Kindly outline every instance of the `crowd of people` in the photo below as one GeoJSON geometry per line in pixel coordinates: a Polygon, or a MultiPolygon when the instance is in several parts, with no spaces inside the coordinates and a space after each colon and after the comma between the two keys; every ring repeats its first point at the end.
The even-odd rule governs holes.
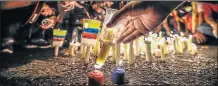
{"type": "Polygon", "coordinates": [[[213,36],[217,38],[217,23],[218,19],[217,15],[218,9],[218,4],[216,3],[195,2],[177,1],[164,2],[158,1],[154,2],[146,1],[131,1],[133,2],[125,1],[2,1],[1,4],[1,44],[1,48],[2,52],[7,53],[13,53],[13,45],[17,44],[23,46],[27,48],[47,48],[51,46],[52,33],[52,29],[57,28],[63,29],[67,29],[69,33],[67,36],[66,40],[70,42],[72,40],[71,36],[73,29],[78,28],[78,29],[82,28],[82,24],[81,20],[86,18],[91,19],[95,19],[103,21],[107,8],[119,9],[119,11],[115,13],[110,21],[107,25],[107,27],[112,27],[116,25],[119,21],[123,19],[124,30],[118,33],[122,34],[117,39],[117,43],[122,42],[126,43],[131,41],[151,31],[158,32],[165,29],[167,35],[171,34],[171,30],[177,33],[184,31],[185,35],[193,34],[196,39],[198,44],[204,43],[207,39],[205,35],[213,36]]]}

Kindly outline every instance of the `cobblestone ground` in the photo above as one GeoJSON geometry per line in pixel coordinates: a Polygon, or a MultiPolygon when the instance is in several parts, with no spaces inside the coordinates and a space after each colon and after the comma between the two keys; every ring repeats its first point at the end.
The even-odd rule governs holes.
{"type": "MultiPolygon", "coordinates": [[[[52,85],[65,85],[63,86],[70,85],[88,85],[88,80],[87,76],[88,72],[93,71],[92,66],[94,63],[95,57],[91,57],[90,64],[86,65],[84,64],[83,59],[80,59],[80,55],[73,57],[62,56],[58,57],[53,57],[53,49],[41,50],[27,50],[25,49],[19,52],[9,58],[5,58],[2,60],[11,60],[3,63],[9,68],[1,69],[0,74],[0,81],[1,81],[0,85],[26,86],[35,85],[45,86],[52,85]]],[[[123,66],[122,66],[125,70],[125,85],[215,85],[217,81],[217,47],[211,46],[200,46],[198,54],[194,56],[187,53],[185,53],[178,55],[167,55],[168,58],[166,62],[160,62],[158,58],[154,58],[153,62],[151,63],[146,62],[145,59],[142,58],[143,56],[136,57],[135,64],[130,66],[127,61],[123,61],[123,66]]],[[[105,81],[105,86],[112,85],[116,85],[111,82],[111,71],[115,68],[115,64],[110,61],[111,57],[108,57],[106,62],[104,66],[100,70],[104,73],[105,81]]]]}

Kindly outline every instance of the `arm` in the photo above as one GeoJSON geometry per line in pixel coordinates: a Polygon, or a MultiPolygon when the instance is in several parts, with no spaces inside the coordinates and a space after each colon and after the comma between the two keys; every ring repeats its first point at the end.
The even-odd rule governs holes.
{"type": "Polygon", "coordinates": [[[198,15],[198,20],[197,18],[198,22],[198,25],[202,24],[203,20],[203,12],[199,12],[198,15]]]}
{"type": "Polygon", "coordinates": [[[1,5],[1,9],[8,10],[22,7],[28,6],[36,2],[37,1],[2,1],[0,4],[1,5]]]}
{"type": "Polygon", "coordinates": [[[167,19],[165,19],[162,24],[163,24],[164,29],[166,30],[168,36],[170,34],[171,28],[169,26],[167,19]]]}

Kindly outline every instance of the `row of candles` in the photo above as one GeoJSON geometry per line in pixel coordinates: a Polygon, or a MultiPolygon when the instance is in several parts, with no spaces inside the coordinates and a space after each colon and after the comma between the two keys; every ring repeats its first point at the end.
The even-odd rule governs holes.
{"type": "MultiPolygon", "coordinates": [[[[145,54],[146,60],[147,61],[152,61],[152,56],[161,57],[161,60],[165,61],[166,59],[167,61],[167,55],[172,52],[174,53],[172,54],[182,54],[186,51],[185,50],[191,54],[194,55],[197,53],[197,47],[196,45],[192,43],[192,35],[189,35],[189,37],[185,37],[183,33],[177,34],[171,34],[169,38],[168,36],[166,39],[162,36],[162,32],[161,31],[158,35],[156,34],[149,33],[149,36],[147,37],[143,40],[143,38],[136,39],[135,41],[128,43],[130,44],[123,44],[123,49],[124,56],[123,60],[127,60],[128,59],[130,64],[133,64],[134,62],[134,57],[140,54],[145,54]],[[135,45],[133,45],[133,42],[134,42],[135,45]]],[[[124,84],[125,73],[124,69],[119,66],[121,64],[119,63],[117,67],[112,71],[112,82],[115,84],[124,84]]],[[[98,70],[95,70],[90,73],[89,74],[89,84],[90,84],[94,86],[97,86],[92,84],[96,84],[96,82],[100,82],[102,83],[104,79],[103,78],[103,74],[102,72],[98,70]],[[91,79],[95,76],[92,74],[97,74],[95,75],[99,77],[95,77],[97,81],[91,79]],[[101,79],[100,77],[101,75],[101,79]]],[[[115,59],[111,59],[114,61],[118,62],[122,62],[122,60],[120,57],[120,48],[121,48],[120,44],[116,44],[112,49],[112,57],[115,59]]],[[[108,46],[112,46],[111,45],[107,43],[105,43],[106,47],[104,46],[102,47],[98,57],[98,59],[101,58],[99,61],[97,59],[96,63],[99,64],[103,65],[107,55],[101,55],[106,57],[104,57],[104,58],[100,56],[102,53],[106,53],[110,50],[108,49],[105,52],[105,48],[108,48],[108,46]]],[[[105,37],[110,37],[108,33],[106,31],[105,37]]]]}
{"type": "MultiPolygon", "coordinates": [[[[167,55],[171,52],[173,52],[173,54],[181,54],[186,50],[192,54],[196,54],[197,50],[197,49],[196,45],[192,43],[192,38],[191,34],[188,38],[184,37],[183,33],[171,35],[165,39],[161,31],[159,34],[155,34],[149,33],[148,37],[142,38],[144,37],[141,37],[127,44],[118,44],[114,43],[115,35],[117,28],[110,28],[104,29],[99,33],[98,34],[101,22],[95,20],[87,19],[83,21],[83,25],[84,23],[83,30],[84,30],[81,37],[82,39],[81,43],[78,42],[78,31],[74,31],[73,34],[74,38],[70,44],[69,48],[69,52],[70,56],[75,56],[75,54],[78,50],[79,46],[80,48],[80,54],[82,55],[81,58],[85,59],[85,63],[88,64],[89,62],[90,54],[97,56],[96,64],[95,68],[100,68],[104,65],[106,60],[108,56],[112,56],[112,61],[115,62],[117,67],[112,71],[112,82],[116,84],[123,84],[124,82],[125,70],[118,65],[123,61],[121,60],[127,60],[130,65],[134,64],[135,56],[139,56],[141,54],[146,56],[141,56],[147,61],[152,61],[153,57],[161,57],[161,60],[166,61],[167,59],[167,55]],[[123,58],[121,58],[121,53],[125,54],[123,58]]],[[[102,72],[98,70],[94,70],[88,74],[89,80],[89,85],[93,86],[102,85],[104,81],[104,77],[102,72]]],[[[56,37],[60,38],[66,36],[66,31],[61,33],[60,31],[59,31],[56,37]]],[[[56,41],[52,44],[57,45],[56,41]]],[[[62,44],[58,44],[58,46],[62,46],[62,44]]],[[[56,57],[58,54],[55,53],[56,57]]],[[[58,41],[60,40],[55,40],[58,41]]]]}

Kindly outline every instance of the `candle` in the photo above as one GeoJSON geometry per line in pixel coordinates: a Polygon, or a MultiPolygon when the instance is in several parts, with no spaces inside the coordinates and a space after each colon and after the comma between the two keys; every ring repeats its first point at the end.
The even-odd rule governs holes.
{"type": "MultiPolygon", "coordinates": [[[[144,40],[144,37],[140,37],[139,39],[139,43],[140,47],[139,46],[139,51],[141,55],[145,55],[146,48],[144,40]]],[[[144,58],[146,57],[141,57],[144,58]]]]}
{"type": "Polygon", "coordinates": [[[128,44],[124,44],[124,60],[128,60],[128,53],[129,55],[128,50],[128,44]]]}
{"type": "Polygon", "coordinates": [[[118,84],[119,85],[124,84],[125,74],[125,70],[124,69],[120,67],[116,67],[113,71],[112,69],[112,81],[114,84],[118,84]]]}
{"type": "Polygon", "coordinates": [[[146,61],[151,61],[152,60],[151,53],[151,42],[149,41],[145,41],[145,45],[146,51],[145,49],[146,55],[146,61]]]}
{"type": "Polygon", "coordinates": [[[133,65],[134,61],[134,52],[133,45],[133,41],[131,41],[129,45],[129,64],[132,65],[133,65]]]}
{"type": "Polygon", "coordinates": [[[74,50],[74,46],[73,43],[70,43],[70,47],[69,48],[70,52],[70,56],[75,56],[74,50]]]}
{"type": "Polygon", "coordinates": [[[160,57],[161,56],[160,53],[160,49],[156,49],[155,48],[154,53],[156,57],[160,57]]]}
{"type": "Polygon", "coordinates": [[[178,53],[176,43],[176,39],[174,38],[172,38],[173,51],[173,54],[177,54],[178,53]]]}
{"type": "Polygon", "coordinates": [[[115,63],[116,61],[116,47],[114,45],[112,48],[113,51],[112,54],[113,52],[112,57],[112,62],[115,63]]]}
{"type": "Polygon", "coordinates": [[[92,47],[91,46],[87,46],[85,57],[85,63],[88,64],[89,63],[90,51],[92,47]]]}
{"type": "Polygon", "coordinates": [[[140,52],[139,48],[140,50],[139,45],[139,38],[138,38],[134,40],[135,44],[135,55],[138,56],[139,56],[139,50],[140,52]]]}
{"type": "Polygon", "coordinates": [[[193,42],[192,44],[192,48],[191,53],[192,55],[196,55],[197,53],[197,47],[193,42]]]}
{"type": "Polygon", "coordinates": [[[120,61],[120,44],[117,44],[116,47],[116,66],[118,66],[120,61]]]}
{"type": "Polygon", "coordinates": [[[100,86],[104,85],[104,76],[102,72],[98,70],[95,70],[91,72],[88,74],[88,81],[89,79],[88,84],[90,86],[100,86]]]}
{"type": "Polygon", "coordinates": [[[160,41],[160,45],[159,43],[160,47],[161,60],[166,60],[166,56],[165,54],[166,50],[165,52],[166,48],[164,41],[165,43],[165,39],[163,37],[160,41]]]}
{"type": "Polygon", "coordinates": [[[94,56],[98,56],[98,55],[100,51],[100,42],[98,37],[96,43],[96,44],[92,52],[92,53],[94,56]]]}
{"type": "Polygon", "coordinates": [[[192,35],[189,35],[189,37],[187,41],[187,50],[189,53],[192,49],[192,35]]]}

